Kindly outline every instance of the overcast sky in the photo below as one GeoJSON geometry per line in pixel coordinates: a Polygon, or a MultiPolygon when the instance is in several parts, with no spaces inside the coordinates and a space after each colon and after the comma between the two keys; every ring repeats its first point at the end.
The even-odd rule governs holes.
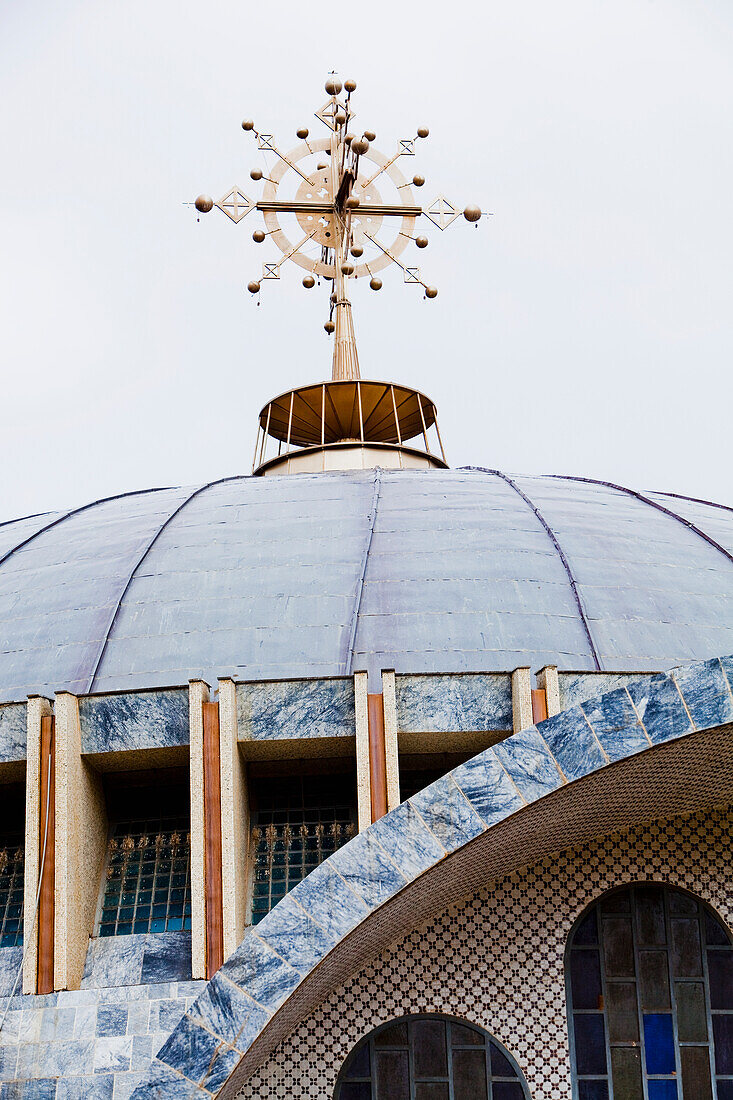
{"type": "Polygon", "coordinates": [[[449,461],[528,473],[570,473],[733,502],[731,467],[733,291],[733,4],[728,0],[507,0],[467,3],[251,4],[226,0],[126,0],[122,5],[89,0],[5,0],[0,9],[0,158],[2,409],[0,519],[59,508],[146,486],[200,483],[251,469],[257,411],[275,393],[329,376],[331,352],[324,330],[327,290],[305,292],[295,266],[264,288],[259,309],[244,288],[276,249],[252,243],[255,214],[236,226],[217,211],[198,222],[188,202],[202,191],[220,197],[235,183],[256,196],[248,174],[260,156],[239,124],[248,115],[289,149],[299,125],[317,130],[325,76],[331,68],[359,82],[354,102],[361,126],[374,129],[384,152],[425,124],[431,133],[407,168],[428,177],[421,199],[443,193],[461,205],[473,200],[495,215],[475,229],[461,220],[414,257],[440,294],[430,302],[392,270],[380,295],[358,284],[354,309],[362,375],[414,384],[436,400],[449,461]]]}

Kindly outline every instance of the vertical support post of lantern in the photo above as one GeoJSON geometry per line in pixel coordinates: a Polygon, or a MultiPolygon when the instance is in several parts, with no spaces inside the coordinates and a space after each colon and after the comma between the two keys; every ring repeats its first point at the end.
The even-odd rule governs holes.
{"type": "Polygon", "coordinates": [[[424,417],[421,398],[419,393],[416,393],[422,424],[423,435],[425,444],[426,452],[430,455],[430,448],[427,436],[426,422],[424,417]]]}
{"type": "Polygon", "coordinates": [[[392,400],[398,443],[402,447],[402,439],[397,408],[394,390],[394,386],[390,385],[392,400]]]}
{"type": "Polygon", "coordinates": [[[321,418],[321,446],[325,447],[325,408],[326,388],[325,383],[322,386],[321,418]]]}
{"type": "Polygon", "coordinates": [[[286,446],[286,455],[290,452],[292,421],[294,397],[294,391],[291,391],[288,424],[288,430],[286,446]]]}
{"type": "Polygon", "coordinates": [[[434,423],[437,435],[441,453],[441,456],[444,463],[446,462],[446,458],[441,436],[438,424],[437,413],[434,413],[434,423]]]}

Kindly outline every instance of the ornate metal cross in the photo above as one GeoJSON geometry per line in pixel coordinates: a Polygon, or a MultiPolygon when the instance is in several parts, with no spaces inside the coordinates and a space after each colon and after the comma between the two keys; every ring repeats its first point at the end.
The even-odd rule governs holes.
{"type": "Polygon", "coordinates": [[[348,279],[369,277],[371,289],[379,291],[383,284],[377,273],[393,263],[402,270],[405,282],[422,286],[428,299],[436,298],[438,289],[423,282],[419,268],[400,259],[411,241],[421,250],[429,244],[426,235],[413,235],[417,219],[422,216],[442,231],[462,214],[468,222],[477,222],[483,215],[479,207],[471,204],[462,211],[440,195],[426,208],[416,204],[413,189],[424,186],[424,178],[416,173],[409,182],[398,168],[398,160],[415,155],[416,140],[428,137],[428,128],[419,127],[415,137],[401,140],[397,151],[389,158],[374,148],[375,133],[365,129],[360,135],[353,127],[352,93],[357,89],[354,81],[341,82],[333,73],[324,86],[329,98],[315,115],[329,131],[328,137],[310,139],[308,128],[297,129],[300,144],[285,155],[274,144],[272,135],[257,130],[252,120],[244,120],[241,127],[256,138],[258,149],[277,158],[272,170],[253,169],[249,175],[256,182],[264,180],[263,197],[256,202],[235,186],[218,202],[203,194],[194,201],[197,211],[207,213],[215,206],[237,224],[254,209],[262,212],[266,229],[255,229],[253,240],[262,244],[269,235],[283,254],[276,263],[264,263],[261,278],[248,284],[250,293],[259,294],[262,281],[279,279],[281,267],[288,259],[307,271],[302,284],[309,290],[320,277],[333,283],[326,331],[334,336],[332,380],[360,378],[351,306],[347,291],[348,279]],[[286,215],[300,237],[294,245],[280,224],[286,215]],[[384,180],[396,193],[398,202],[385,202],[380,191],[384,180]],[[280,185],[285,178],[296,187],[294,196],[280,197],[280,185]],[[383,230],[388,232],[387,245],[378,239],[383,230]]]}

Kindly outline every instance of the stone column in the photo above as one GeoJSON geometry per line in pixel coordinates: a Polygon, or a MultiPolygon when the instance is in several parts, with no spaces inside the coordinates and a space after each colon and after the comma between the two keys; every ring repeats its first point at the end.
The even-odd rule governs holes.
{"type": "Polygon", "coordinates": [[[548,718],[560,712],[560,700],[558,671],[556,666],[546,666],[538,672],[536,677],[538,687],[545,690],[548,718]]]}
{"type": "Polygon", "coordinates": [[[355,704],[357,796],[358,828],[360,832],[367,828],[371,823],[371,783],[369,749],[368,694],[368,676],[366,672],[356,672],[354,676],[355,704]]]}
{"type": "Polygon", "coordinates": [[[203,704],[209,702],[210,694],[209,685],[202,681],[189,681],[189,726],[190,748],[189,764],[190,794],[191,878],[192,962],[192,979],[206,978],[206,924],[204,874],[205,851],[204,799],[203,730],[203,704]]]}
{"type": "Polygon", "coordinates": [[[513,729],[515,733],[533,726],[531,675],[529,667],[521,667],[514,670],[512,674],[512,691],[513,729]]]}
{"type": "Polygon", "coordinates": [[[79,989],[82,979],[89,939],[93,932],[107,844],[108,826],[105,802],[100,776],[82,758],[78,697],[62,691],[55,696],[56,779],[55,821],[56,831],[54,982],[56,990],[79,989]]]}
{"type": "Polygon", "coordinates": [[[26,951],[23,969],[22,993],[35,994],[37,989],[38,941],[38,929],[36,907],[44,822],[40,821],[41,803],[40,779],[41,767],[41,718],[51,716],[51,705],[48,699],[37,696],[30,696],[27,705],[26,794],[25,822],[24,899],[24,943],[26,951]]]}
{"type": "Polygon", "coordinates": [[[249,807],[246,763],[239,750],[236,704],[236,684],[230,679],[219,680],[219,711],[220,733],[223,909],[224,959],[228,958],[243,938],[246,924],[250,868],[249,823],[249,807]]]}

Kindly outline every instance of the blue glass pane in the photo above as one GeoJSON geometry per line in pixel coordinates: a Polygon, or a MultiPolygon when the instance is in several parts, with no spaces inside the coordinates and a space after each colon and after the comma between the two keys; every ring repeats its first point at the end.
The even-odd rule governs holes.
{"type": "Polygon", "coordinates": [[[580,1081],[578,1087],[578,1100],[608,1100],[609,1096],[607,1081],[580,1081]]]}
{"type": "Polygon", "coordinates": [[[724,1015],[714,1014],[712,1018],[715,1050],[715,1066],[717,1074],[726,1075],[733,1075],[733,1015],[724,1015]]]}
{"type": "Polygon", "coordinates": [[[607,1074],[604,1017],[600,1014],[576,1014],[574,1020],[577,1070],[580,1075],[603,1075],[607,1074]]]}
{"type": "Polygon", "coordinates": [[[498,1077],[516,1077],[516,1071],[504,1054],[500,1050],[493,1041],[490,1045],[490,1057],[491,1075],[498,1077]]]}
{"type": "Polygon", "coordinates": [[[369,1044],[365,1043],[357,1053],[353,1055],[349,1064],[346,1074],[346,1078],[365,1078],[370,1076],[370,1053],[369,1044]]]}
{"type": "Polygon", "coordinates": [[[648,1081],[648,1096],[649,1100],[678,1100],[678,1091],[676,1081],[672,1080],[648,1081]]]}
{"type": "Polygon", "coordinates": [[[600,957],[597,950],[583,949],[571,951],[570,968],[572,1003],[574,1009],[598,1009],[602,1007],[601,998],[602,989],[601,982],[600,957]]]}
{"type": "Polygon", "coordinates": [[[675,1056],[672,1014],[645,1014],[644,1019],[644,1033],[646,1068],[647,1074],[669,1074],[675,1072],[675,1056]]]}
{"type": "Polygon", "coordinates": [[[525,1100],[525,1093],[520,1083],[517,1081],[513,1082],[493,1082],[492,1087],[492,1092],[493,1100],[525,1100]]]}
{"type": "Polygon", "coordinates": [[[596,911],[594,908],[583,918],[576,930],[573,940],[573,945],[596,945],[598,942],[597,917],[596,911]]]}

